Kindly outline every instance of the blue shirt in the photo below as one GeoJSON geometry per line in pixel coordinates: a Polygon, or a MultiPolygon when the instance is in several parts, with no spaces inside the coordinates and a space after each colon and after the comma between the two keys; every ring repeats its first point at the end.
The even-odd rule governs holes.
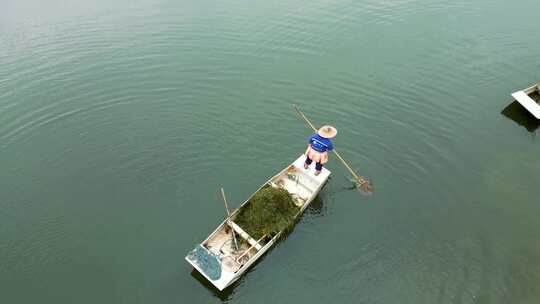
{"type": "Polygon", "coordinates": [[[319,152],[324,152],[333,150],[333,145],[330,139],[322,137],[317,134],[313,134],[309,139],[309,143],[313,149],[319,152]]]}

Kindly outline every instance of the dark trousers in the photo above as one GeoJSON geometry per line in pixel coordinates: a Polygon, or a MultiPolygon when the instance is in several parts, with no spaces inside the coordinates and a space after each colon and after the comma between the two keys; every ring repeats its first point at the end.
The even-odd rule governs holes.
{"type": "MultiPolygon", "coordinates": [[[[316,167],[315,165],[316,171],[321,171],[323,166],[322,163],[318,162],[316,162],[316,167]]],[[[310,159],[307,155],[305,163],[308,165],[310,165],[313,161],[314,160],[310,159]]]]}

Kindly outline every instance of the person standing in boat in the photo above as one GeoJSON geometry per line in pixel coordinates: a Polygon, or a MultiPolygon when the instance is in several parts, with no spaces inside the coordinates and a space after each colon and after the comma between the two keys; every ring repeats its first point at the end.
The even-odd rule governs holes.
{"type": "Polygon", "coordinates": [[[304,165],[304,169],[308,169],[312,162],[315,161],[315,175],[320,174],[323,166],[328,160],[328,152],[333,150],[333,145],[331,141],[337,134],[337,130],[334,126],[326,125],[320,128],[315,134],[310,137],[308,142],[308,146],[305,152],[306,158],[304,165]]]}

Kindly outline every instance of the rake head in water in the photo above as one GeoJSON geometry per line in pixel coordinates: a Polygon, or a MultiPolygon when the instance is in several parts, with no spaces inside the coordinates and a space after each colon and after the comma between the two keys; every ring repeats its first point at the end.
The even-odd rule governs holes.
{"type": "Polygon", "coordinates": [[[370,196],[373,194],[374,188],[370,180],[368,180],[364,178],[360,178],[358,179],[351,179],[351,180],[354,184],[353,189],[355,189],[359,190],[362,194],[366,196],[370,196]]]}

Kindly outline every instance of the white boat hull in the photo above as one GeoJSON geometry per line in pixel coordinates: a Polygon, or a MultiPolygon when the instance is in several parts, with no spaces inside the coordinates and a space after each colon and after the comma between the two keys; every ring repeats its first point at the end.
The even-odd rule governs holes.
{"type": "Polygon", "coordinates": [[[540,104],[531,98],[529,95],[535,92],[540,92],[540,83],[523,90],[515,92],[511,94],[513,98],[517,101],[535,117],[535,118],[540,119],[540,104]]]}
{"type": "MultiPolygon", "coordinates": [[[[210,275],[210,271],[204,269],[194,257],[189,254],[185,259],[189,263],[219,290],[223,290],[239,279],[250,267],[254,263],[266,252],[270,249],[284,232],[281,232],[261,246],[258,242],[249,237],[244,231],[230,220],[226,219],[218,227],[207,239],[200,244],[198,250],[203,251],[208,253],[210,259],[219,264],[221,270],[221,274],[218,279],[214,274],[214,278],[210,275]],[[235,260],[233,255],[222,251],[224,244],[232,240],[232,234],[227,233],[227,229],[234,229],[239,234],[247,238],[251,247],[245,250],[254,253],[248,256],[248,260],[244,259],[241,263],[235,260]]],[[[299,217],[320,191],[328,179],[331,172],[324,167],[318,176],[314,176],[314,163],[307,170],[303,168],[305,157],[303,154],[293,162],[293,163],[270,179],[264,184],[257,191],[266,185],[287,190],[295,198],[300,209],[297,217],[299,217]]],[[[239,211],[237,210],[231,214],[231,219],[239,211]]],[[[251,197],[241,205],[239,209],[250,200],[251,197]]]]}

